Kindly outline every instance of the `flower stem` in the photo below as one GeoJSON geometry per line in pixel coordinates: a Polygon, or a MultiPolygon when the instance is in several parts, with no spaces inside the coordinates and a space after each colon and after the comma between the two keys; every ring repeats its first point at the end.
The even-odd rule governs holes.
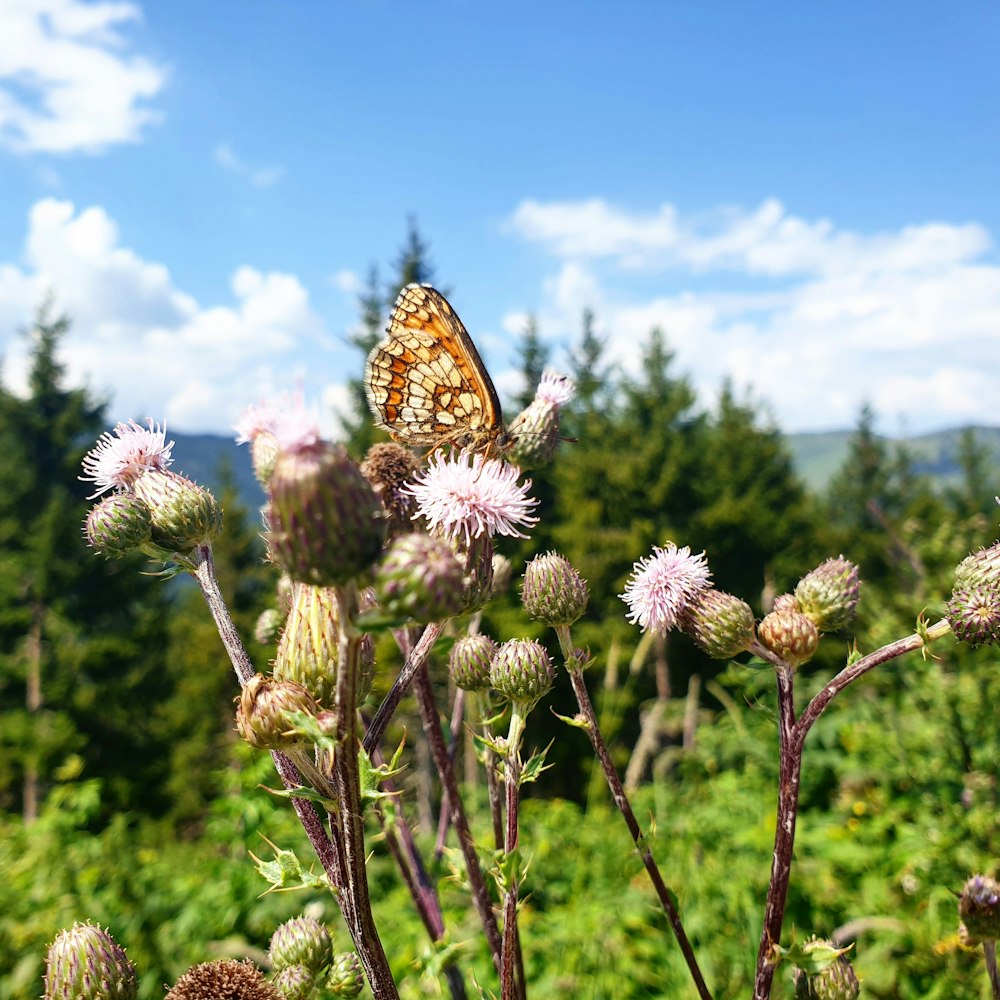
{"type": "Polygon", "coordinates": [[[503,931],[501,965],[501,1000],[513,1000],[517,995],[515,970],[517,963],[517,913],[519,860],[517,856],[519,828],[519,790],[522,768],[520,749],[528,706],[523,706],[513,700],[506,746],[504,773],[506,796],[506,820],[504,836],[504,855],[507,869],[504,884],[505,892],[503,904],[503,931]]]}
{"type": "Polygon", "coordinates": [[[672,893],[667,887],[643,835],[619,776],[612,761],[589,696],[581,667],[571,667],[576,661],[568,626],[557,626],[556,629],[572,685],[592,748],[600,763],[610,790],[635,844],[669,922],[699,994],[702,1000],[712,1000],[712,995],[705,982],[693,950],[684,930],[672,893]]]}
{"type": "Polygon", "coordinates": [[[794,709],[793,669],[787,665],[776,670],[779,714],[779,785],[775,839],[770,878],[758,955],[753,997],[757,1000],[767,1000],[779,958],[777,950],[780,940],[792,861],[802,758],[802,744],[797,738],[794,709]]]}
{"type": "Polygon", "coordinates": [[[358,758],[356,685],[361,635],[354,626],[357,609],[357,589],[351,584],[337,589],[340,626],[336,703],[336,748],[334,756],[334,778],[339,807],[336,817],[341,832],[347,873],[347,894],[350,900],[349,928],[374,996],[381,1000],[399,997],[374,921],[368,892],[358,758]]]}
{"type": "Polygon", "coordinates": [[[440,775],[451,812],[452,821],[466,865],[472,897],[484,929],[497,971],[500,972],[502,943],[475,845],[465,812],[455,773],[443,736],[426,661],[422,660],[414,671],[413,684],[424,730],[436,768],[440,775]]]}
{"type": "Polygon", "coordinates": [[[984,957],[991,985],[992,993],[994,1000],[1000,1000],[1000,972],[998,972],[996,953],[996,944],[994,940],[983,941],[984,957]]]}
{"type": "Polygon", "coordinates": [[[396,680],[380,705],[365,735],[363,745],[366,752],[371,755],[374,749],[379,746],[386,729],[395,711],[420,667],[425,664],[432,648],[443,630],[444,623],[433,623],[427,625],[416,644],[410,651],[396,680]]]}

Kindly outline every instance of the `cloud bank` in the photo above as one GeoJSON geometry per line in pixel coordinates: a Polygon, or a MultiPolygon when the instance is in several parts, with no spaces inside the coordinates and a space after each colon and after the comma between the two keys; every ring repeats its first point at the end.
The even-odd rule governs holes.
{"type": "Polygon", "coordinates": [[[166,82],[167,70],[146,57],[129,53],[121,27],[142,18],[139,6],[116,0],[86,4],[77,0],[4,0],[0,5],[0,145],[18,153],[99,153],[116,144],[139,141],[146,126],[159,120],[159,114],[145,103],[159,94],[166,82]]]}
{"type": "MultiPolygon", "coordinates": [[[[23,391],[27,368],[27,343],[13,334],[51,291],[55,296],[55,308],[69,314],[73,324],[60,352],[68,370],[68,384],[88,383],[96,392],[114,391],[113,420],[153,416],[187,431],[218,431],[233,423],[246,405],[291,389],[289,377],[305,381],[308,367],[301,361],[302,351],[326,337],[321,319],[312,311],[307,290],[294,275],[242,266],[231,275],[232,302],[204,306],[175,285],[165,265],[146,260],[121,243],[116,224],[100,206],[78,211],[71,202],[47,198],[36,203],[30,211],[23,266],[0,265],[0,344],[4,352],[3,380],[13,391],[23,391]]],[[[322,384],[308,388],[327,395],[332,389],[322,384]]]]}
{"type": "Polygon", "coordinates": [[[624,358],[626,367],[636,370],[636,347],[655,325],[664,329],[679,364],[708,396],[728,377],[765,399],[784,430],[819,430],[851,426],[863,401],[871,401],[888,429],[919,431],[972,422],[997,423],[994,400],[1000,397],[1000,274],[990,234],[980,225],[932,222],[877,234],[839,229],[831,220],[797,218],[772,198],[751,211],[729,208],[689,218],[667,203],[645,213],[628,212],[595,198],[578,202],[522,201],[506,224],[507,232],[545,249],[559,264],[544,284],[543,331],[575,340],[583,306],[594,308],[610,340],[608,357],[624,358]]]}

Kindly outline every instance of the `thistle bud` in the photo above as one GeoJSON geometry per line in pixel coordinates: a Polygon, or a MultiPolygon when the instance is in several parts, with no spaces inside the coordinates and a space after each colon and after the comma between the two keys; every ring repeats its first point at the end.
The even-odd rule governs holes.
{"type": "MultiPolygon", "coordinates": [[[[860,984],[849,960],[845,954],[835,954],[831,962],[820,971],[809,973],[802,969],[796,969],[794,976],[794,1000],[856,1000],[860,994],[860,984]]],[[[837,950],[830,941],[819,939],[804,942],[802,949],[804,953],[817,952],[837,953],[837,950]]]]}
{"type": "Polygon", "coordinates": [[[814,654],[818,646],[819,632],[812,620],[803,614],[790,611],[773,611],[765,617],[757,627],[757,637],[760,642],[794,668],[809,660],[814,654]]]}
{"type": "Polygon", "coordinates": [[[554,682],[555,672],[548,654],[544,647],[536,641],[523,639],[509,641],[500,646],[491,663],[490,670],[490,684],[496,691],[511,701],[533,705],[550,690],[554,682]]]}
{"type": "Polygon", "coordinates": [[[70,929],[61,931],[49,947],[46,964],[44,1000],[136,1000],[138,986],[136,971],[123,950],[106,930],[89,923],[76,923],[70,929]]]}
{"type": "Polygon", "coordinates": [[[463,570],[464,577],[463,598],[460,613],[477,611],[484,607],[493,594],[493,548],[491,538],[484,531],[482,535],[468,539],[461,537],[452,537],[435,533],[435,537],[440,537],[454,552],[463,570]]]}
{"type": "Polygon", "coordinates": [[[1000,541],[989,548],[982,549],[971,554],[962,561],[956,569],[955,576],[955,588],[972,588],[984,586],[997,587],[1000,583],[1000,541]]]}
{"type": "Polygon", "coordinates": [[[491,686],[490,671],[491,662],[497,650],[497,644],[487,636],[480,634],[458,638],[449,653],[448,669],[451,680],[459,688],[469,691],[485,690],[491,686]]]}
{"type": "Polygon", "coordinates": [[[1000,643],[1000,588],[986,583],[956,586],[946,610],[946,617],[955,637],[975,647],[1000,643]]]}
{"type": "Polygon", "coordinates": [[[549,463],[554,456],[559,440],[559,409],[573,396],[574,386],[568,378],[549,372],[544,372],[533,400],[510,424],[509,433],[513,443],[510,455],[512,461],[523,469],[540,467],[549,463]]]}
{"type": "Polygon", "coordinates": [[[332,959],[332,941],[328,929],[317,920],[304,915],[288,920],[276,929],[270,941],[268,954],[273,968],[279,970],[291,966],[302,966],[314,974],[319,973],[329,965],[332,959]]]}
{"type": "Polygon", "coordinates": [[[1000,885],[991,877],[976,874],[966,882],[959,898],[959,913],[971,942],[993,941],[1000,937],[1000,885]]]}
{"type": "Polygon", "coordinates": [[[268,509],[270,522],[269,549],[276,563],[295,580],[318,586],[336,586],[347,582],[368,568],[379,555],[385,535],[385,515],[369,484],[342,447],[318,441],[314,446],[280,452],[269,482],[271,502],[268,509]]]}
{"type": "Polygon", "coordinates": [[[795,589],[795,596],[802,612],[811,619],[821,633],[833,632],[845,627],[854,618],[860,595],[860,584],[858,568],[842,556],[828,560],[802,578],[795,589]]]}
{"type": "Polygon", "coordinates": [[[291,681],[269,678],[256,673],[241,690],[237,711],[237,728],[242,738],[251,746],[258,749],[287,750],[302,746],[303,738],[291,731],[290,713],[301,712],[314,716],[319,712],[318,705],[303,685],[291,681]]]}
{"type": "Polygon", "coordinates": [[[773,611],[786,611],[801,612],[802,609],[794,594],[785,593],[774,598],[771,609],[773,611]]]}
{"type": "Polygon", "coordinates": [[[270,645],[277,640],[286,616],[276,608],[267,608],[259,615],[254,628],[254,638],[260,645],[270,645]]]}
{"type": "Polygon", "coordinates": [[[239,998],[243,1000],[283,1000],[282,996],[255,966],[248,960],[240,961],[225,959],[200,964],[192,967],[182,975],[175,985],[166,995],[165,1000],[220,1000],[224,998],[239,998]]]}
{"type": "Polygon", "coordinates": [[[412,519],[417,507],[415,498],[402,488],[411,481],[418,467],[412,452],[398,443],[389,442],[375,444],[369,450],[359,469],[371,485],[388,517],[388,533],[390,537],[409,532],[413,529],[412,519]]]}
{"type": "Polygon", "coordinates": [[[729,659],[748,649],[755,638],[755,625],[753,612],[745,602],[734,596],[712,589],[697,593],[685,608],[679,619],[680,628],[709,656],[719,659],[729,659]]]}
{"type": "Polygon", "coordinates": [[[327,988],[334,996],[346,998],[350,1000],[359,996],[364,987],[364,980],[362,968],[359,958],[354,952],[342,952],[334,956],[327,982],[327,988]]]}
{"type": "Polygon", "coordinates": [[[374,588],[377,600],[386,613],[394,617],[409,618],[420,624],[441,621],[462,612],[465,601],[464,572],[452,548],[443,540],[419,533],[410,533],[396,538],[390,545],[376,571],[374,588]]]}
{"type": "Polygon", "coordinates": [[[209,544],[218,536],[222,527],[222,511],[212,494],[192,481],[169,470],[150,469],[144,472],[134,483],[133,492],[149,508],[151,516],[151,541],[163,549],[180,554],[190,553],[196,546],[209,544]]]}
{"type": "Polygon", "coordinates": [[[275,989],[285,1000],[311,1000],[315,995],[316,978],[312,972],[303,965],[288,965],[277,972],[272,981],[275,989]]]}
{"type": "Polygon", "coordinates": [[[292,605],[278,644],[273,670],[274,680],[293,681],[305,687],[319,705],[329,708],[334,705],[335,699],[339,638],[339,609],[335,592],[329,588],[317,587],[299,583],[294,587],[292,605]]]}
{"type": "Polygon", "coordinates": [[[530,561],[526,567],[522,592],[522,602],[529,617],[551,626],[568,626],[577,621],[586,611],[589,596],[586,582],[568,560],[552,551],[530,561]]]}
{"type": "Polygon", "coordinates": [[[89,512],[85,522],[85,537],[96,553],[107,558],[121,558],[151,540],[152,528],[152,516],[148,506],[133,494],[117,494],[103,498],[89,512]]]}

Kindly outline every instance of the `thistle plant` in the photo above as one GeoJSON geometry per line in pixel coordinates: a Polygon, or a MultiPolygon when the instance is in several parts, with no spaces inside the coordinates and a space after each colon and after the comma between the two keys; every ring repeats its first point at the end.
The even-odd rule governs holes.
{"type": "MultiPolygon", "coordinates": [[[[578,569],[559,552],[540,553],[525,565],[520,594],[525,621],[547,630],[557,657],[538,639],[484,634],[482,610],[510,578],[510,567],[495,550],[507,538],[526,539],[538,521],[538,505],[520,469],[553,460],[559,438],[559,411],[573,390],[567,379],[547,374],[533,403],[509,425],[514,444],[508,456],[440,450],[422,458],[397,444],[377,445],[360,465],[340,445],[326,441],[302,409],[282,415],[258,407],[247,416],[241,432],[268,500],[265,516],[268,556],[283,581],[281,603],[258,623],[257,640],[274,645],[273,669],[256,673],[222,599],[213,569],[212,543],[221,529],[221,512],[210,493],[172,470],[172,447],[159,425],[118,424],[86,458],[83,473],[97,487],[84,529],[96,555],[110,559],[138,551],[198,581],[240,684],[233,725],[247,745],[268,753],[320,866],[319,873],[284,847],[256,864],[271,888],[303,887],[331,893],[339,908],[354,950],[337,952],[327,928],[304,916],[277,928],[269,948],[270,978],[246,963],[210,962],[192,968],[167,995],[182,1000],[216,991],[262,999],[359,995],[365,981],[379,1000],[400,996],[372,908],[367,867],[375,822],[424,925],[452,1000],[468,996],[460,949],[451,949],[440,900],[407,817],[407,790],[399,776],[405,748],[391,754],[383,746],[388,727],[408,693],[415,699],[423,739],[442,786],[438,848],[453,833],[466,887],[497,976],[485,989],[505,1000],[528,997],[518,912],[528,890],[530,848],[520,828],[521,791],[546,768],[546,751],[530,748],[530,717],[544,705],[586,735],[689,973],[694,996],[713,997],[698,949],[711,950],[710,932],[689,937],[676,888],[655,857],[653,831],[638,821],[587,691],[597,660],[573,632],[590,607],[590,587],[578,569]],[[494,844],[477,844],[456,770],[454,748],[465,724],[476,731],[478,761],[485,767],[494,844]],[[445,644],[453,700],[450,747],[430,666],[445,644]],[[375,659],[373,636],[394,640],[403,662],[391,682],[375,659]],[[576,707],[554,703],[553,684],[565,671],[576,707]],[[385,696],[372,713],[363,703],[378,670],[385,696]],[[493,865],[483,864],[484,845],[492,848],[493,865]]],[[[910,652],[923,652],[949,633],[975,647],[1000,642],[1000,543],[961,562],[945,618],[864,655],[857,652],[808,700],[797,696],[796,681],[828,637],[852,625],[862,594],[859,568],[843,556],[827,559],[805,575],[758,620],[748,602],[714,587],[707,554],[666,539],[630,567],[622,565],[624,618],[644,634],[682,633],[708,656],[774,674],[779,775],[774,845],[754,974],[753,1000],[770,998],[777,969],[785,963],[797,997],[854,999],[860,990],[847,950],[822,939],[783,945],[806,737],[837,695],[878,667],[910,652]]],[[[66,933],[51,950],[45,997],[133,997],[134,971],[103,931],[91,927],[66,933]],[[83,970],[106,985],[89,993],[78,985],[83,970]]],[[[998,998],[995,954],[1000,890],[990,877],[976,875],[963,888],[958,906],[966,943],[981,947],[998,998]]]]}

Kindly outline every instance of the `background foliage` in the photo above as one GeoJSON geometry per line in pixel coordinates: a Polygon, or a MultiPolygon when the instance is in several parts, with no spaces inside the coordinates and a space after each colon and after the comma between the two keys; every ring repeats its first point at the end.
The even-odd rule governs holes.
{"type": "MultiPolygon", "coordinates": [[[[855,633],[829,639],[798,679],[803,700],[840,666],[852,640],[864,651],[911,632],[918,612],[940,615],[957,561],[995,538],[997,467],[968,434],[962,444],[962,477],[936,487],[906,452],[890,451],[872,433],[872,413],[862,413],[844,465],[821,496],[798,481],[781,437],[753,404],[725,386],[712,410],[702,408],[674,366],[666,334],[651,330],[637,376],[627,376],[606,356],[585,312],[571,373],[579,388],[557,464],[533,475],[543,518],[531,540],[506,547],[518,574],[529,556],[556,547],[590,580],[593,604],[573,636],[596,657],[588,680],[620,768],[636,782],[636,813],[652,824],[655,854],[674,889],[708,981],[718,997],[748,994],[773,838],[776,761],[772,682],[769,672],[708,661],[683,638],[641,643],[617,599],[633,561],[668,539],[707,550],[717,584],[761,608],[824,558],[841,553],[860,565],[864,584],[855,633]]],[[[258,786],[276,784],[266,755],[251,755],[232,734],[234,679],[195,588],[141,576],[141,565],[105,564],[88,554],[79,534],[86,490],[78,481],[79,459],[105,425],[105,410],[83,390],[64,387],[57,349],[69,326],[43,309],[33,330],[35,365],[27,400],[0,393],[0,877],[0,996],[37,997],[45,948],[58,929],[88,917],[110,927],[140,970],[143,997],[155,997],[190,964],[222,955],[262,955],[276,924],[307,907],[337,927],[331,900],[263,892],[247,852],[266,853],[265,837],[304,856],[308,849],[290,810],[258,786]]],[[[926,659],[912,656],[869,674],[837,700],[809,736],[786,936],[850,932],[866,997],[976,998],[987,995],[979,958],[959,948],[954,893],[975,870],[995,874],[998,739],[994,707],[1000,698],[996,653],[945,642],[926,659]]],[[[530,718],[529,744],[552,744],[549,769],[525,803],[521,845],[532,858],[522,929],[532,997],[680,997],[693,991],[626,832],[593,770],[584,736],[541,710],[530,718]]],[[[450,854],[432,860],[437,807],[417,738],[411,736],[404,803],[444,898],[449,936],[463,968],[488,984],[493,974],[450,854]]],[[[425,996],[440,986],[436,959],[373,826],[372,878],[377,917],[405,997],[425,996]]],[[[273,595],[253,515],[225,490],[226,530],[215,551],[224,591],[244,636],[273,595]]],[[[354,342],[368,349],[400,284],[434,278],[426,247],[413,225],[388,284],[372,269],[354,342]]],[[[542,633],[523,617],[514,588],[489,605],[482,629],[501,639],[542,633]]],[[[536,326],[529,322],[521,344],[526,394],[546,361],[536,326]]],[[[358,385],[351,442],[359,455],[373,437],[358,385]]],[[[385,649],[373,700],[390,685],[398,661],[385,649]]],[[[389,738],[420,731],[405,702],[389,738]]],[[[572,698],[561,682],[548,700],[555,712],[572,715],[572,698]]],[[[449,693],[442,663],[437,664],[438,691],[445,714],[449,693]]],[[[250,644],[262,668],[271,653],[250,644]]],[[[481,807],[482,779],[468,793],[481,807]]]]}

